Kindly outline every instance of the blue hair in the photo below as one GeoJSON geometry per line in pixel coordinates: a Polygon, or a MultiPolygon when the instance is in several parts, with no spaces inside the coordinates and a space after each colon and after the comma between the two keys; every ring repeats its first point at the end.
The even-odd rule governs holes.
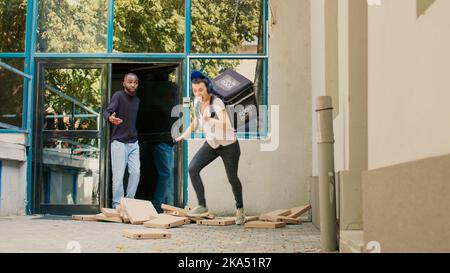
{"type": "Polygon", "coordinates": [[[207,84],[207,89],[208,93],[212,93],[213,91],[213,85],[211,80],[201,72],[196,70],[191,73],[191,82],[195,80],[206,80],[207,84]]]}

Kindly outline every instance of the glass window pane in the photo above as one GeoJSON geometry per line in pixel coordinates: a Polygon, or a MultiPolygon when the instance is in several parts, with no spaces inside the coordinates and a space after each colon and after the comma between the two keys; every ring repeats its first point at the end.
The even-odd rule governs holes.
{"type": "MultiPolygon", "coordinates": [[[[228,111],[231,121],[234,123],[238,133],[262,133],[265,126],[263,126],[265,122],[265,112],[264,76],[264,60],[250,60],[228,59],[223,60],[213,59],[199,59],[191,61],[191,71],[196,70],[200,70],[209,77],[216,84],[219,82],[214,80],[222,75],[228,69],[233,70],[253,83],[252,88],[254,95],[250,96],[251,92],[238,92],[234,97],[237,99],[231,99],[232,103],[228,103],[224,101],[228,106],[235,105],[233,109],[234,113],[228,111]],[[245,115],[246,121],[241,122],[247,124],[245,128],[237,123],[242,121],[236,121],[239,115],[242,119],[244,116],[245,115]],[[248,113],[253,113],[250,118],[251,122],[248,119],[248,113]],[[234,114],[234,118],[230,116],[234,114]],[[238,107],[244,107],[241,109],[238,107]]],[[[191,107],[191,116],[193,116],[195,111],[194,107],[191,107]]],[[[195,100],[194,99],[191,89],[191,101],[195,100]]]]}
{"type": "Polygon", "coordinates": [[[51,131],[63,131],[99,130],[101,115],[101,69],[46,69],[45,74],[46,80],[45,84],[46,86],[44,102],[45,115],[44,120],[44,130],[51,131]]]}
{"type": "Polygon", "coordinates": [[[43,166],[41,195],[43,198],[41,203],[50,204],[99,204],[99,198],[100,139],[83,137],[73,138],[49,137],[44,139],[43,156],[43,166]]]}
{"type": "Polygon", "coordinates": [[[107,30],[107,13],[108,5],[107,0],[40,0],[39,4],[37,50],[41,52],[73,53],[78,52],[82,53],[99,52],[106,52],[107,30]]]}
{"type": "Polygon", "coordinates": [[[184,0],[115,0],[114,5],[114,44],[113,48],[115,52],[144,53],[180,53],[184,52],[185,18],[184,13],[185,5],[184,0]]]}
{"type": "MultiPolygon", "coordinates": [[[[22,128],[23,104],[24,83],[24,79],[23,77],[4,68],[0,66],[0,101],[2,106],[0,108],[0,129],[5,129],[9,125],[22,128]]],[[[24,67],[24,59],[1,59],[3,62],[20,70],[23,71],[24,67]]]]}
{"type": "Polygon", "coordinates": [[[0,0],[0,52],[25,52],[25,38],[26,24],[27,0],[0,0]]]}
{"type": "Polygon", "coordinates": [[[237,53],[248,54],[263,53],[263,28],[264,24],[263,15],[263,0],[192,0],[191,51],[197,53],[237,53]]]}

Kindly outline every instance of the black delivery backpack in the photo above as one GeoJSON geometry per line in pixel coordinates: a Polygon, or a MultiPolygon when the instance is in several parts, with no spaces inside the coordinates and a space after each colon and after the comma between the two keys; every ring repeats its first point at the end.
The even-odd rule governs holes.
{"type": "Polygon", "coordinates": [[[227,68],[224,72],[212,80],[214,92],[224,103],[227,109],[231,121],[235,130],[239,132],[253,131],[258,130],[258,107],[253,82],[235,71],[227,68]]]}

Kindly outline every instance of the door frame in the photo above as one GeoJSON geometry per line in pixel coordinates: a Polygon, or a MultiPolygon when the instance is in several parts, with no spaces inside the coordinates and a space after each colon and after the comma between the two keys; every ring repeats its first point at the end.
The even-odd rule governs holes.
{"type": "MultiPolygon", "coordinates": [[[[34,116],[33,145],[35,149],[33,149],[33,212],[41,214],[69,215],[78,214],[87,214],[98,213],[102,200],[104,187],[102,184],[105,179],[104,163],[106,158],[104,154],[105,142],[105,125],[102,119],[100,119],[100,132],[85,132],[88,136],[96,137],[100,140],[99,175],[99,204],[45,204],[42,202],[45,196],[41,196],[41,189],[43,181],[41,181],[43,171],[42,156],[43,139],[44,133],[42,129],[43,121],[43,116],[42,109],[44,101],[45,91],[45,69],[101,69],[102,109],[105,102],[105,94],[108,89],[108,69],[107,64],[98,62],[86,62],[83,60],[72,61],[66,60],[57,61],[53,59],[51,60],[37,60],[35,74],[36,79],[34,96],[35,110],[34,116]]],[[[48,132],[44,134],[59,136],[75,136],[79,133],[70,132],[48,132]]]]}
{"type": "MultiPolygon", "coordinates": [[[[34,125],[33,134],[33,138],[32,187],[33,196],[32,205],[32,212],[42,214],[68,215],[79,214],[87,214],[98,213],[102,207],[107,207],[110,202],[110,186],[111,182],[110,171],[110,131],[107,123],[101,118],[101,130],[98,137],[101,141],[99,188],[99,204],[94,205],[46,204],[41,204],[42,197],[40,189],[42,170],[42,164],[39,162],[42,157],[42,149],[37,149],[37,147],[42,147],[42,114],[39,106],[42,106],[44,93],[42,84],[45,80],[44,67],[59,68],[99,68],[103,69],[101,86],[102,90],[102,112],[108,104],[112,94],[112,65],[119,63],[139,64],[146,63],[173,63],[178,65],[179,103],[183,103],[185,79],[184,75],[185,59],[158,59],[148,58],[144,59],[122,58],[118,59],[112,58],[107,58],[103,59],[97,58],[63,58],[59,59],[51,58],[36,58],[35,68],[34,104],[35,112],[33,118],[34,125]]],[[[183,206],[186,200],[185,192],[187,184],[186,177],[185,144],[183,142],[176,145],[174,150],[177,161],[175,162],[176,170],[176,187],[175,206],[183,206]]]]}

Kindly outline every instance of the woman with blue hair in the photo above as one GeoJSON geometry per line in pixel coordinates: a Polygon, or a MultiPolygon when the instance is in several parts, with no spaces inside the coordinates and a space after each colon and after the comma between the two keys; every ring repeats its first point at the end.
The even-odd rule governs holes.
{"type": "Polygon", "coordinates": [[[188,216],[204,217],[208,215],[203,183],[199,172],[218,157],[222,158],[225,168],[228,180],[231,185],[236,204],[236,224],[241,225],[245,223],[245,215],[243,205],[242,185],[238,175],[238,166],[240,155],[240,146],[228,115],[222,100],[213,93],[213,86],[211,80],[199,71],[194,71],[191,75],[191,80],[192,90],[195,97],[194,105],[195,109],[195,119],[191,122],[191,126],[179,137],[175,139],[177,142],[185,139],[199,126],[201,126],[206,135],[206,140],[202,146],[197,152],[189,164],[189,173],[193,187],[197,195],[199,205],[190,212],[188,216]]]}

